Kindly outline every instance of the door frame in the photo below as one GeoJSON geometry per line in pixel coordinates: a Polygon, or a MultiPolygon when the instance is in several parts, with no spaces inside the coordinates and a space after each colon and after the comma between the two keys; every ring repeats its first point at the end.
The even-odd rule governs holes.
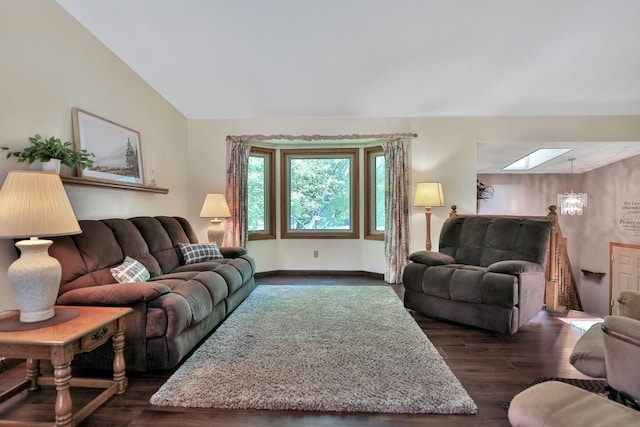
{"type": "Polygon", "coordinates": [[[613,306],[611,302],[613,299],[613,293],[612,295],[613,287],[613,264],[614,262],[613,257],[613,253],[614,247],[624,247],[634,249],[640,249],[640,245],[636,244],[631,244],[614,242],[610,242],[609,245],[609,297],[608,304],[609,308],[608,309],[609,315],[611,315],[613,306]]]}

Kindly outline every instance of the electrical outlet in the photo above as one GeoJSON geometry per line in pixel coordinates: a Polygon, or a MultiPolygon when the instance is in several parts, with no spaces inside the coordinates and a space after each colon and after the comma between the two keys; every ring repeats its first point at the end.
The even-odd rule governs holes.
{"type": "Polygon", "coordinates": [[[314,250],[313,252],[313,256],[314,258],[318,258],[319,256],[319,252],[318,250],[314,250]]]}

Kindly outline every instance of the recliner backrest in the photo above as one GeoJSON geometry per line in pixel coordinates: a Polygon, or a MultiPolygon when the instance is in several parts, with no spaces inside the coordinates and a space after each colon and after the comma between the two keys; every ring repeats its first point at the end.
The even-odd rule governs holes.
{"type": "Polygon", "coordinates": [[[547,256],[550,232],[552,225],[549,221],[506,217],[473,216],[471,217],[453,217],[446,220],[442,228],[439,241],[439,251],[454,258],[456,263],[486,267],[498,261],[513,260],[524,260],[544,265],[547,256]]]}
{"type": "Polygon", "coordinates": [[[139,261],[149,270],[151,277],[167,273],[184,263],[177,243],[198,243],[197,236],[188,221],[178,217],[160,216],[156,217],[138,217],[127,219],[118,218],[101,220],[79,220],[82,233],[75,235],[50,238],[53,242],[49,249],[50,255],[60,261],[62,268],[60,295],[73,289],[115,283],[110,269],[122,263],[126,255],[139,261]]]}

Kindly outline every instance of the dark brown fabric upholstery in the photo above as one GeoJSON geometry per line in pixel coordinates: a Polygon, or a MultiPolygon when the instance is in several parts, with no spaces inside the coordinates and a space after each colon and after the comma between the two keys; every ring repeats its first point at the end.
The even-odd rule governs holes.
{"type": "MultiPolygon", "coordinates": [[[[197,243],[197,238],[189,222],[183,218],[160,216],[124,219],[86,220],[79,221],[83,233],[77,235],[54,238],[49,254],[59,260],[62,266],[62,278],[57,303],[67,305],[97,305],[128,306],[134,308],[134,313],[128,316],[125,343],[125,356],[128,370],[141,371],[173,368],[236,307],[255,289],[255,262],[243,248],[220,248],[225,258],[185,266],[177,243],[197,243]],[[126,255],[139,261],[149,270],[151,277],[147,283],[116,283],[109,269],[122,263],[126,255]]],[[[79,364],[96,368],[112,369],[113,352],[111,346],[104,346],[77,359],[79,364]]]]}
{"type": "Polygon", "coordinates": [[[428,316],[437,317],[512,335],[523,324],[535,316],[543,306],[545,280],[544,275],[544,265],[547,254],[551,225],[548,221],[517,218],[506,218],[475,216],[449,218],[444,222],[439,241],[439,252],[421,251],[409,255],[410,262],[403,271],[403,282],[405,289],[405,306],[428,316]]]}

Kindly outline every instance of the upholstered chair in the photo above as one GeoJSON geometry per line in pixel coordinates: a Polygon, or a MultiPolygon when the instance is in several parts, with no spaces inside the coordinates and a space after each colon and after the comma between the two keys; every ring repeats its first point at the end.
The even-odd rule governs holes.
{"type": "MultiPolygon", "coordinates": [[[[597,323],[590,328],[577,342],[570,356],[570,363],[579,371],[585,375],[595,378],[607,378],[603,337],[602,323],[597,323]]],[[[640,320],[640,292],[632,290],[622,290],[617,298],[618,304],[618,315],[640,320]]]]}
{"type": "Polygon", "coordinates": [[[515,396],[510,405],[508,415],[511,426],[526,427],[554,426],[563,427],[580,427],[588,425],[607,426],[640,426],[640,407],[637,402],[640,397],[640,371],[637,364],[640,359],[640,321],[622,316],[606,316],[603,323],[599,324],[603,332],[602,337],[605,359],[609,399],[562,382],[552,381],[540,383],[526,389],[515,396]]]}

